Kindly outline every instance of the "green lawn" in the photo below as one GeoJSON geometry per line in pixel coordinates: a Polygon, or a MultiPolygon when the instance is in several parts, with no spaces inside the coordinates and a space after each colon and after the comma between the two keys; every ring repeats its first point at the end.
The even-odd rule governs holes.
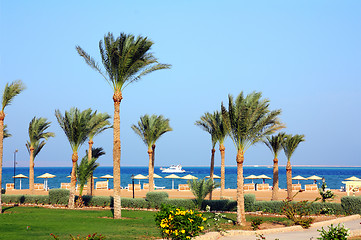
{"type": "Polygon", "coordinates": [[[154,217],[155,212],[143,211],[136,211],[122,210],[122,217],[125,219],[117,220],[112,219],[112,213],[108,210],[91,211],[86,210],[53,209],[30,207],[3,207],[4,213],[0,215],[0,239],[54,239],[49,235],[52,233],[64,239],[69,239],[69,234],[75,235],[85,236],[96,232],[103,235],[108,239],[153,239],[161,237],[159,231],[155,226],[154,217]]]}

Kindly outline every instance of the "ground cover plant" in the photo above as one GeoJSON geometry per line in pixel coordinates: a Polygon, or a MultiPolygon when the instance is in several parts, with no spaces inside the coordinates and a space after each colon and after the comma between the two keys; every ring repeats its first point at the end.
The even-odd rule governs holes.
{"type": "Polygon", "coordinates": [[[96,233],[106,237],[106,239],[139,239],[143,238],[150,239],[159,239],[161,236],[159,232],[154,226],[154,218],[155,212],[147,211],[135,211],[123,210],[123,219],[114,220],[111,211],[107,210],[80,210],[58,209],[52,209],[36,207],[4,207],[4,213],[0,215],[0,225],[1,239],[55,239],[49,235],[52,233],[60,238],[58,239],[69,239],[70,235],[77,236],[85,236],[96,233]]]}

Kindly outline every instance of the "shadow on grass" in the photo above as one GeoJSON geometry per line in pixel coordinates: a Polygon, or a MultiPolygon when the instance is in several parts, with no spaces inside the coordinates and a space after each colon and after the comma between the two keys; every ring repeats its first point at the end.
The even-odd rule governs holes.
{"type": "Polygon", "coordinates": [[[15,206],[3,207],[2,209],[2,213],[6,213],[4,212],[6,211],[13,208],[18,207],[18,205],[13,205],[15,206]]]}

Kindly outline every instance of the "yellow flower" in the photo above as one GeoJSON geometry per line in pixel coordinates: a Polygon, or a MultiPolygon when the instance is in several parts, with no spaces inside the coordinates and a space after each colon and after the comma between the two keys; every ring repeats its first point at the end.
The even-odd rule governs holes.
{"type": "Polygon", "coordinates": [[[186,236],[187,239],[191,239],[191,237],[190,236],[186,236]]]}
{"type": "Polygon", "coordinates": [[[169,234],[169,230],[167,228],[164,232],[167,234],[169,234]]]}
{"type": "Polygon", "coordinates": [[[187,231],[183,229],[182,229],[181,233],[185,233],[187,231]]]}
{"type": "Polygon", "coordinates": [[[188,218],[189,221],[192,222],[195,220],[188,218]]]}
{"type": "Polygon", "coordinates": [[[203,226],[198,226],[198,227],[201,231],[205,228],[203,226]]]}
{"type": "Polygon", "coordinates": [[[208,220],[204,217],[203,216],[203,221],[204,221],[208,220]]]}
{"type": "Polygon", "coordinates": [[[177,237],[178,235],[178,231],[177,228],[174,232],[177,237]]]}
{"type": "Polygon", "coordinates": [[[192,215],[194,213],[193,210],[190,210],[190,214],[192,215]]]}

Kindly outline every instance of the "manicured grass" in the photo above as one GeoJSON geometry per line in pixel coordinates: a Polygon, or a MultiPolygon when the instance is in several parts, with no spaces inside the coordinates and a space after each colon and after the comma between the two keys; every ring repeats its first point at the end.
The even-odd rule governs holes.
{"type": "Polygon", "coordinates": [[[89,234],[97,233],[106,236],[106,239],[155,239],[161,237],[159,231],[155,226],[154,217],[155,212],[145,211],[136,211],[122,210],[122,217],[125,219],[116,220],[112,219],[112,213],[108,210],[79,210],[57,209],[52,209],[32,207],[3,207],[4,212],[0,216],[0,239],[53,239],[50,234],[58,235],[62,239],[69,239],[69,234],[75,236],[79,235],[83,237],[89,234]]]}

